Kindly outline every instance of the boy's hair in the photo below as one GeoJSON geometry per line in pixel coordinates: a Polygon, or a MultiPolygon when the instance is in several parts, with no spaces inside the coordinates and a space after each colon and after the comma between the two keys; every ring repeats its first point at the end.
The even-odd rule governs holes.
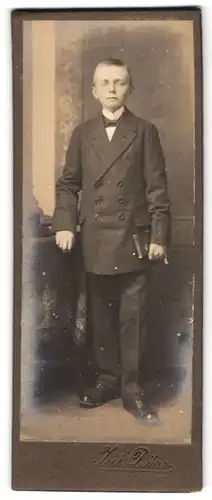
{"type": "MultiPolygon", "coordinates": [[[[129,76],[130,84],[132,87],[132,77],[131,72],[127,64],[122,61],[123,60],[116,58],[111,58],[104,59],[100,61],[99,62],[96,66],[93,75],[95,75],[96,70],[98,66],[102,65],[113,66],[121,67],[125,67],[127,71],[129,76]]],[[[93,84],[95,83],[93,78],[93,84]]]]}

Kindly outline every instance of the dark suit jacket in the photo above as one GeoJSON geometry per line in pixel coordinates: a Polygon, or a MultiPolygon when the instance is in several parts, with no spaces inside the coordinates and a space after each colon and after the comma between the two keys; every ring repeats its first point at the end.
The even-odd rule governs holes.
{"type": "Polygon", "coordinates": [[[53,231],[69,230],[75,233],[78,220],[77,206],[78,202],[78,194],[82,189],[82,194],[79,221],[81,228],[85,269],[89,272],[108,274],[128,272],[141,269],[147,263],[147,259],[139,259],[133,237],[134,232],[138,235],[141,248],[152,242],[168,246],[170,230],[170,205],[167,189],[167,184],[164,157],[156,127],[152,124],[134,115],[126,108],[119,122],[111,142],[109,142],[104,126],[101,112],[94,118],[75,128],[70,141],[63,173],[57,182],[56,189],[56,206],[53,218],[53,231]]]}

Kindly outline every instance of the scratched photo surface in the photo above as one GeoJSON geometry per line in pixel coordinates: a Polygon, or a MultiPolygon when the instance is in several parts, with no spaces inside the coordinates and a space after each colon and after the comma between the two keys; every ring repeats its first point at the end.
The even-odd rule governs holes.
{"type": "MultiPolygon", "coordinates": [[[[22,301],[21,382],[21,418],[20,439],[26,441],[102,442],[111,443],[110,447],[104,447],[103,461],[117,460],[115,442],[139,443],[189,444],[191,439],[192,397],[193,315],[193,296],[195,287],[194,264],[194,195],[195,191],[194,166],[195,162],[194,115],[194,47],[192,21],[151,20],[87,21],[42,21],[23,21],[23,246],[22,301]],[[89,311],[84,299],[83,262],[79,227],[77,233],[75,246],[70,254],[64,254],[57,248],[51,226],[55,202],[55,183],[62,172],[70,137],[75,127],[98,113],[99,107],[92,95],[92,80],[94,68],[99,61],[110,57],[122,59],[131,69],[134,88],[126,104],[132,113],[156,125],[164,151],[172,216],[172,236],[168,257],[169,265],[153,265],[148,332],[145,349],[140,365],[140,375],[144,389],[159,413],[161,425],[151,428],[140,425],[132,415],[124,410],[121,399],[116,399],[98,408],[87,410],[79,407],[79,396],[84,388],[94,384],[97,374],[92,338],[92,328],[89,311]]],[[[146,460],[145,451],[142,447],[133,460],[146,460]]]]}

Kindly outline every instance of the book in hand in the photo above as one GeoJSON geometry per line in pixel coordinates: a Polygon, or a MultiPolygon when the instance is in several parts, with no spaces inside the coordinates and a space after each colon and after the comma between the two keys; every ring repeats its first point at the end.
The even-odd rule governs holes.
{"type": "MultiPolygon", "coordinates": [[[[133,238],[137,254],[137,257],[140,259],[144,259],[142,258],[147,257],[149,258],[148,254],[149,250],[149,243],[144,243],[146,242],[142,241],[142,246],[140,240],[139,235],[138,233],[134,233],[133,236],[133,238]]],[[[165,265],[169,264],[167,257],[167,255],[166,254],[163,260],[165,265]]],[[[159,258],[158,260],[160,260],[159,258]]],[[[143,241],[143,238],[142,239],[143,241]]],[[[151,258],[150,259],[151,261],[151,258]]]]}

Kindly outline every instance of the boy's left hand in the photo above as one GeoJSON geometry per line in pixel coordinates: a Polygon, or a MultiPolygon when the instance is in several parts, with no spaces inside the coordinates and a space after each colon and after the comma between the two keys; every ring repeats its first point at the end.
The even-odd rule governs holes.
{"type": "Polygon", "coordinates": [[[163,260],[167,258],[167,251],[165,246],[159,245],[155,243],[151,243],[149,249],[148,256],[150,260],[163,260]]]}

